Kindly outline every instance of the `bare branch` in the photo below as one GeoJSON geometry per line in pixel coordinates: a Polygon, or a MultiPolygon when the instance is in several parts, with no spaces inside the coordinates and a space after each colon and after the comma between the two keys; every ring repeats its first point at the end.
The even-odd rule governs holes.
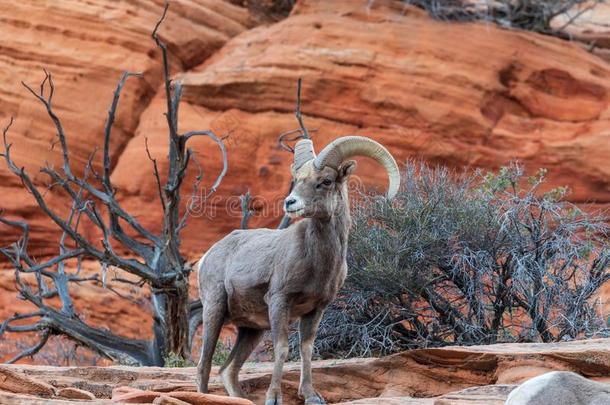
{"type": "Polygon", "coordinates": [[[63,169],[66,176],[73,177],[70,165],[69,153],[64,130],[60,120],[54,112],[52,108],[52,98],[54,94],[54,85],[51,73],[44,70],[45,77],[40,86],[42,91],[38,95],[32,88],[22,81],[21,84],[45,106],[48,114],[55,126],[58,138],[61,145],[63,158],[63,169]],[[47,81],[50,90],[48,98],[44,99],[43,94],[44,85],[47,81]]]}
{"type": "Polygon", "coordinates": [[[221,152],[223,161],[223,167],[220,173],[215,180],[210,189],[206,197],[208,197],[215,192],[222,181],[228,170],[228,162],[227,151],[223,141],[216,136],[213,132],[209,131],[191,131],[184,134],[180,137],[181,147],[185,147],[186,144],[190,138],[198,136],[206,136],[213,140],[218,146],[221,152]]]}
{"type": "Polygon", "coordinates": [[[113,277],[112,280],[118,282],[128,284],[133,286],[142,287],[145,285],[145,280],[140,280],[136,282],[126,279],[119,277],[113,277]]]}
{"type": "Polygon", "coordinates": [[[301,90],[302,78],[299,78],[297,82],[297,98],[295,112],[296,110],[295,115],[300,126],[302,133],[303,138],[307,139],[311,139],[311,138],[303,122],[301,110],[301,90]]]}
{"type": "Polygon", "coordinates": [[[163,12],[160,18],[157,22],[151,35],[160,49],[161,49],[163,70],[164,84],[166,95],[167,110],[166,115],[170,132],[170,139],[172,140],[177,137],[177,130],[174,124],[177,121],[174,117],[175,107],[176,105],[171,93],[171,83],[168,58],[167,53],[167,45],[158,37],[158,31],[166,16],[169,6],[169,2],[166,2],[163,12]]]}
{"type": "Polygon", "coordinates": [[[48,330],[43,330],[39,342],[35,345],[25,350],[19,354],[7,361],[7,364],[12,364],[25,357],[30,357],[34,355],[40,351],[49,339],[50,334],[48,330]]]}
{"type": "Polygon", "coordinates": [[[241,229],[248,229],[248,223],[251,216],[252,212],[249,207],[251,199],[251,195],[249,189],[245,194],[240,196],[240,203],[241,207],[242,215],[240,226],[241,229]]]}
{"type": "Polygon", "coordinates": [[[22,320],[29,319],[35,317],[41,317],[43,314],[43,312],[39,311],[29,313],[25,314],[16,314],[7,319],[3,322],[0,325],[0,335],[1,335],[6,331],[13,331],[9,328],[11,328],[10,323],[17,320],[22,320]]]}
{"type": "MultiPolygon", "coordinates": [[[[51,103],[54,90],[54,86],[51,74],[45,71],[45,79],[43,83],[48,80],[50,91],[49,99],[45,99],[41,96],[35,93],[32,88],[22,82],[23,85],[38,99],[45,105],[48,114],[51,118],[55,125],[57,133],[62,149],[64,163],[63,167],[67,180],[74,183],[99,199],[108,206],[111,217],[111,221],[118,237],[123,241],[128,241],[129,245],[135,247],[139,250],[138,253],[143,254],[147,253],[142,245],[138,245],[135,241],[122,232],[118,226],[118,221],[117,216],[124,220],[141,235],[157,245],[161,245],[160,239],[144,228],[135,218],[123,211],[112,195],[112,191],[105,193],[97,189],[85,181],[74,176],[70,168],[69,155],[65,134],[60,120],[54,112],[51,103]]],[[[108,153],[108,138],[110,131],[109,129],[112,124],[120,92],[127,77],[136,74],[126,73],[119,83],[110,109],[105,132],[105,155],[108,153]]],[[[107,177],[106,169],[109,169],[109,163],[106,165],[107,156],[105,156],[105,171],[104,182],[111,189],[110,181],[107,177]]],[[[26,181],[23,177],[21,181],[26,181]]],[[[30,192],[29,187],[25,186],[30,192]]],[[[5,141],[5,150],[7,145],[5,141]]]]}
{"type": "MultiPolygon", "coordinates": [[[[304,139],[301,129],[297,129],[289,131],[283,133],[278,136],[278,145],[283,149],[291,153],[294,153],[294,149],[285,142],[292,142],[296,141],[300,139],[304,139]]],[[[309,132],[314,132],[318,131],[317,127],[309,130],[309,132]]]]}
{"type": "Polygon", "coordinates": [[[155,177],[155,180],[159,197],[163,210],[164,212],[166,209],[166,205],[164,200],[164,196],[162,191],[162,187],[159,173],[156,159],[152,157],[148,145],[148,139],[149,138],[145,137],[145,148],[148,159],[152,162],[153,166],[153,173],[155,177]]]}
{"type": "Polygon", "coordinates": [[[186,226],[186,222],[190,214],[193,207],[193,203],[204,197],[200,197],[196,194],[199,194],[200,190],[201,181],[203,177],[203,169],[201,165],[197,159],[195,154],[189,149],[188,153],[192,156],[192,161],[196,164],[197,168],[197,175],[193,184],[193,190],[190,197],[191,205],[189,205],[185,211],[181,220],[177,228],[176,229],[177,234],[186,226]]]}
{"type": "Polygon", "coordinates": [[[0,156],[5,157],[9,155],[11,144],[8,143],[7,138],[7,134],[11,127],[14,121],[14,119],[11,115],[9,122],[3,129],[3,144],[5,148],[5,152],[0,154],[0,156]]]}
{"type": "Polygon", "coordinates": [[[110,146],[110,138],[112,127],[114,123],[115,115],[122,88],[123,88],[128,77],[135,76],[141,77],[142,73],[133,73],[126,71],[122,76],[117,85],[117,87],[114,93],[112,102],[108,112],[108,117],[105,124],[104,133],[103,168],[104,166],[103,183],[107,193],[112,194],[114,193],[110,178],[110,159],[109,152],[110,146]]]}

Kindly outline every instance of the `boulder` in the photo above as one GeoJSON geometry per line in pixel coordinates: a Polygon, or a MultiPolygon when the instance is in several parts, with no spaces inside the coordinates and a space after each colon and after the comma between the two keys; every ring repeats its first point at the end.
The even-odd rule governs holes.
{"type": "Polygon", "coordinates": [[[71,400],[56,398],[42,398],[21,394],[16,394],[0,391],[0,404],[5,405],[93,405],[91,404],[100,405],[112,405],[112,401],[98,399],[94,402],[87,400],[79,400],[69,399],[71,400]]]}
{"type": "Polygon", "coordinates": [[[67,388],[62,388],[57,391],[57,396],[60,397],[70,399],[92,400],[96,399],[95,395],[90,392],[80,389],[72,387],[65,387],[67,388]]]}
{"type": "Polygon", "coordinates": [[[178,399],[163,395],[161,395],[153,401],[153,404],[160,405],[188,405],[189,403],[178,399]]]}
{"type": "Polygon", "coordinates": [[[116,403],[156,403],[166,403],[170,404],[175,403],[170,401],[175,400],[180,401],[176,403],[187,403],[193,405],[253,405],[251,401],[244,399],[217,395],[186,391],[182,391],[162,392],[146,390],[141,390],[129,387],[119,387],[113,391],[112,401],[116,403]]]}
{"type": "Polygon", "coordinates": [[[51,385],[43,381],[30,377],[6,367],[0,367],[0,391],[6,391],[19,394],[26,394],[46,398],[55,395],[55,388],[51,385]]]}
{"type": "Polygon", "coordinates": [[[147,391],[135,389],[131,389],[127,391],[122,393],[115,396],[113,391],[112,401],[116,403],[123,404],[132,404],[151,403],[162,394],[152,391],[147,391]]]}
{"type": "Polygon", "coordinates": [[[175,398],[193,405],[253,405],[253,402],[249,400],[240,398],[235,398],[224,396],[209,394],[204,394],[196,392],[180,391],[176,391],[165,394],[171,398],[175,398]]]}

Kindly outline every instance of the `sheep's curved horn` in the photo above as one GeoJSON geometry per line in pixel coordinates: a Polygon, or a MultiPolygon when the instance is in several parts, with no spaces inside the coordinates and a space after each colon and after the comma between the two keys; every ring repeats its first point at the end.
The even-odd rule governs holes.
{"type": "Polygon", "coordinates": [[[312,141],[309,139],[302,139],[297,142],[294,149],[294,160],[293,169],[296,170],[300,169],[305,163],[315,158],[316,156],[314,150],[312,141]]]}
{"type": "Polygon", "coordinates": [[[387,193],[387,198],[392,199],[398,191],[400,183],[400,175],[398,166],[395,160],[385,147],[373,140],[362,136],[346,136],[337,139],[325,147],[315,159],[313,163],[315,168],[319,170],[327,166],[337,169],[342,162],[347,159],[354,156],[363,156],[372,158],[382,165],[388,173],[389,179],[389,185],[387,193]]]}

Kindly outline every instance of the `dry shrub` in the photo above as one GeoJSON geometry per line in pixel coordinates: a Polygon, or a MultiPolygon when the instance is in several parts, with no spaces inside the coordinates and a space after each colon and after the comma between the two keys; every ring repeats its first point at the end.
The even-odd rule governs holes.
{"type": "Polygon", "coordinates": [[[359,356],[382,355],[404,349],[455,344],[466,345],[521,341],[551,342],[569,339],[607,335],[605,319],[597,308],[596,292],[610,277],[610,259],[607,218],[596,214],[588,214],[564,199],[567,191],[564,187],[542,192],[545,171],[541,170],[534,176],[526,178],[520,165],[510,165],[493,174],[455,175],[445,168],[433,168],[421,163],[410,162],[405,167],[401,192],[393,202],[365,195],[354,208],[348,255],[348,277],[338,299],[329,307],[321,324],[316,343],[318,354],[324,356],[359,356]]]}
{"type": "Polygon", "coordinates": [[[474,0],[406,0],[403,2],[425,9],[433,18],[449,21],[469,21],[480,20],[492,22],[504,27],[522,29],[547,34],[565,36],[563,30],[583,14],[606,0],[474,0]],[[570,17],[564,26],[554,28],[550,25],[554,17],[571,12],[570,17]]]}

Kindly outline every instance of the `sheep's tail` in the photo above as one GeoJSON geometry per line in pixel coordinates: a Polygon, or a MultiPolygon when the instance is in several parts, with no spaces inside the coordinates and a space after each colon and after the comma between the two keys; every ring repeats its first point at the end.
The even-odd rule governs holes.
{"type": "MultiPolygon", "coordinates": [[[[202,273],[202,269],[203,263],[209,251],[209,250],[197,261],[192,263],[191,266],[191,270],[197,272],[198,286],[199,288],[201,285],[200,274],[202,273]]],[[[204,291],[201,291],[201,287],[199,292],[200,298],[203,298],[203,295],[204,291]]]]}

